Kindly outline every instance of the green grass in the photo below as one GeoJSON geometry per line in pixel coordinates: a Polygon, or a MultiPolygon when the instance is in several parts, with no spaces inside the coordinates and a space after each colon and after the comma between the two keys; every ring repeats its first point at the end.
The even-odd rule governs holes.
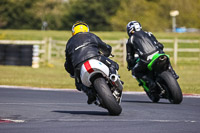
{"type": "MultiPolygon", "coordinates": [[[[52,37],[52,39],[57,40],[67,40],[72,36],[71,31],[51,31],[31,30],[1,30],[0,28],[0,40],[41,40],[47,37],[52,37]]],[[[152,33],[159,39],[173,39],[176,37],[180,39],[195,39],[200,40],[200,34],[198,33],[159,33],[155,32],[157,33],[152,33]]],[[[106,40],[118,40],[126,38],[127,40],[128,36],[126,32],[111,32],[107,31],[103,32],[96,32],[90,31],[98,35],[101,39],[106,40]]]]}
{"type": "MultiPolygon", "coordinates": [[[[67,41],[72,35],[71,31],[48,31],[30,30],[0,30],[0,40],[42,40],[48,37],[52,37],[52,39],[57,40],[65,40],[67,41]]],[[[127,38],[127,34],[124,32],[92,32],[98,35],[101,39],[106,40],[119,40],[125,38],[127,38]]]]}
{"type": "MultiPolygon", "coordinates": [[[[74,83],[74,79],[70,78],[69,74],[65,71],[63,66],[64,60],[58,60],[54,61],[55,65],[51,66],[42,66],[38,69],[34,69],[30,67],[6,66],[0,66],[0,85],[5,85],[24,86],[40,87],[47,88],[75,88],[74,83]]],[[[183,93],[193,93],[200,94],[200,66],[197,62],[197,64],[190,65],[192,64],[178,64],[178,65],[175,69],[180,78],[178,81],[182,89],[183,93]]],[[[140,86],[139,88],[137,81],[131,76],[131,72],[126,69],[126,67],[120,66],[119,74],[120,74],[122,80],[125,82],[124,87],[124,91],[143,91],[143,90],[140,86]]]]}
{"type": "MultiPolygon", "coordinates": [[[[75,88],[74,83],[74,79],[70,78],[69,74],[65,70],[63,66],[64,62],[64,57],[62,58],[53,58],[51,62],[53,64],[47,65],[41,64],[39,69],[34,69],[30,67],[14,66],[4,66],[0,65],[0,85],[28,86],[36,87],[53,88],[75,88]]],[[[200,60],[194,61],[186,60],[184,61],[178,61],[178,65],[174,68],[180,77],[178,81],[182,89],[183,93],[195,93],[200,94],[200,60]]],[[[61,40],[68,40],[71,36],[71,32],[67,31],[51,31],[21,30],[0,30],[0,40],[41,40],[48,37],[52,37],[52,39],[61,40]]],[[[139,88],[137,81],[131,76],[131,72],[127,70],[126,66],[120,66],[119,74],[121,75],[121,80],[125,81],[124,87],[124,91],[144,91],[140,86],[139,88]]],[[[172,33],[174,34],[166,33],[155,33],[156,36],[161,39],[172,39],[176,36],[182,39],[200,39],[200,34],[180,34],[172,33]]],[[[127,38],[126,32],[94,32],[104,40],[118,40],[122,39],[127,38]]],[[[199,57],[199,53],[178,53],[182,57],[199,57]]],[[[199,48],[199,45],[193,44],[183,44],[181,47],[187,47],[187,45],[191,48],[199,48]]],[[[115,57],[112,59],[116,61],[120,64],[123,64],[115,57]]],[[[173,44],[166,44],[165,47],[173,47],[173,44]]],[[[172,53],[169,53],[170,57],[174,57],[172,53]]]]}
{"type": "MultiPolygon", "coordinates": [[[[51,67],[53,66],[41,66],[40,68],[36,69],[30,68],[32,67],[16,66],[0,66],[0,85],[7,85],[26,86],[52,88],[74,88],[74,82],[65,71],[63,65],[60,65],[65,61],[59,61],[59,63],[58,65],[51,67]]],[[[56,61],[57,62],[58,64],[58,61],[56,61]]]]}
{"type": "Polygon", "coordinates": [[[0,40],[42,40],[48,37],[52,37],[52,39],[57,40],[65,40],[69,39],[70,35],[71,37],[71,32],[67,31],[47,31],[31,30],[0,30],[0,40]]]}

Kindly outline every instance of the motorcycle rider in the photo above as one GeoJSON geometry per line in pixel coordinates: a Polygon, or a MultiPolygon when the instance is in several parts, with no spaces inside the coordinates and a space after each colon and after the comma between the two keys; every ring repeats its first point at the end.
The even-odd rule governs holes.
{"type": "Polygon", "coordinates": [[[77,90],[85,92],[88,97],[88,99],[87,103],[89,104],[93,103],[96,99],[96,96],[94,96],[93,89],[87,87],[81,83],[80,76],[80,69],[83,63],[88,60],[93,58],[98,60],[102,62],[109,67],[111,73],[115,73],[119,68],[118,64],[108,58],[111,54],[112,48],[111,46],[105,43],[97,36],[89,31],[89,27],[86,23],[79,21],[72,26],[72,36],[68,41],[66,45],[65,56],[66,56],[66,60],[64,66],[67,72],[69,73],[72,78],[75,78],[75,83],[77,90]]]}
{"type": "MultiPolygon", "coordinates": [[[[147,66],[150,61],[151,57],[151,55],[158,51],[160,52],[158,53],[164,53],[163,48],[165,47],[161,43],[157,41],[156,37],[150,32],[143,31],[140,23],[136,21],[130,21],[127,25],[127,31],[129,38],[126,45],[127,52],[127,56],[126,58],[128,65],[128,70],[132,70],[132,73],[133,77],[139,78],[146,82],[147,85],[150,89],[155,87],[155,83],[147,76],[147,66]]],[[[179,77],[175,72],[172,67],[170,64],[169,69],[175,78],[178,79],[179,77]]]]}

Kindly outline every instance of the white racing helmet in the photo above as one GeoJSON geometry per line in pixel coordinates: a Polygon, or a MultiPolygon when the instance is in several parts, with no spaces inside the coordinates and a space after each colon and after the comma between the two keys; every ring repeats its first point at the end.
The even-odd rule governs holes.
{"type": "Polygon", "coordinates": [[[140,23],[136,21],[130,21],[127,25],[127,33],[130,37],[131,35],[132,34],[137,31],[139,31],[143,28],[142,27],[140,23]]]}

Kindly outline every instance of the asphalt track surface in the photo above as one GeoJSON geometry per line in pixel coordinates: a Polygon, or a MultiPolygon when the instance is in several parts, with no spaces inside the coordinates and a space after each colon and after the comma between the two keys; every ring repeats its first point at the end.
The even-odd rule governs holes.
{"type": "Polygon", "coordinates": [[[86,95],[77,91],[67,90],[48,90],[43,89],[41,90],[26,88],[18,88],[0,87],[0,133],[200,133],[200,96],[184,96],[183,102],[179,105],[170,104],[168,100],[161,99],[159,103],[153,103],[148,99],[146,95],[134,93],[129,94],[125,93],[123,95],[122,105],[123,111],[120,116],[109,116],[107,110],[94,105],[89,105],[86,103],[87,99],[86,95]]]}

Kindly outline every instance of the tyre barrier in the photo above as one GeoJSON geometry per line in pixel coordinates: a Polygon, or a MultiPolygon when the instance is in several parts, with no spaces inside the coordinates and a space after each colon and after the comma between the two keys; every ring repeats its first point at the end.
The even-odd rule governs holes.
{"type": "Polygon", "coordinates": [[[0,65],[8,65],[25,66],[31,66],[35,68],[38,68],[39,66],[39,46],[37,45],[22,45],[4,44],[0,44],[0,65]]]}

